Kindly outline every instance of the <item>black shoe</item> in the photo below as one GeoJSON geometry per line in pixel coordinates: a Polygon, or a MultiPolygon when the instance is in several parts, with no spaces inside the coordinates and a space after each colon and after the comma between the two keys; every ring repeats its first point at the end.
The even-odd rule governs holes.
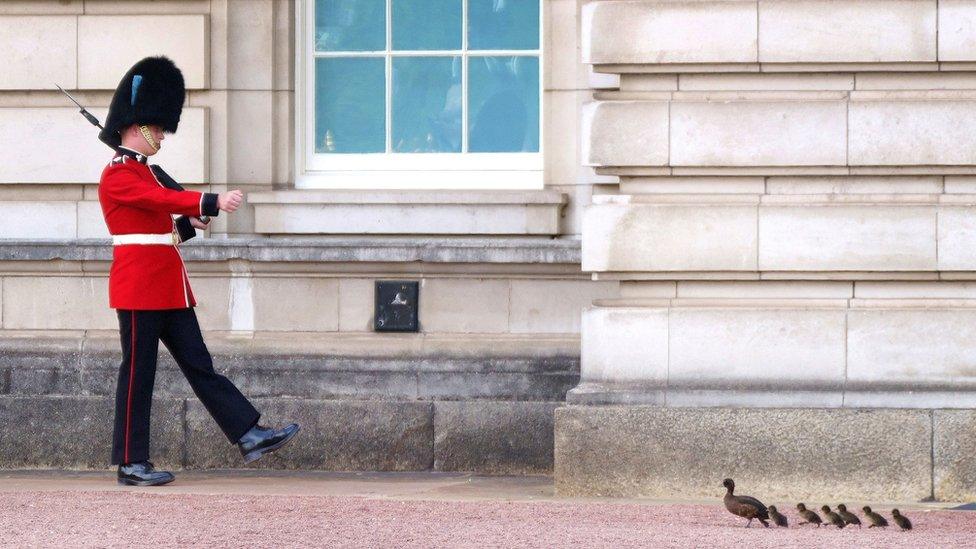
{"type": "Polygon", "coordinates": [[[239,439],[238,445],[245,463],[251,463],[264,455],[280,448],[290,441],[299,430],[299,425],[293,423],[282,429],[277,430],[259,425],[253,427],[239,439]]]}
{"type": "Polygon", "coordinates": [[[175,477],[172,473],[164,471],[155,471],[153,463],[146,461],[119,465],[118,472],[118,482],[120,485],[143,486],[153,486],[166,484],[173,481],[175,477]]]}

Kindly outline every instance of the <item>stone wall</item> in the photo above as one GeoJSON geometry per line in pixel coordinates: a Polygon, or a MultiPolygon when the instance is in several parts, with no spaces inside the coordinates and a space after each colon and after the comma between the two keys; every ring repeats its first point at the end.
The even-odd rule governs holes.
{"type": "Polygon", "coordinates": [[[948,1],[592,1],[583,5],[583,59],[599,72],[619,75],[619,90],[596,90],[582,112],[584,161],[603,175],[619,177],[619,184],[601,186],[583,216],[582,268],[597,279],[620,281],[620,295],[596,301],[583,315],[581,381],[568,398],[575,404],[657,405],[664,409],[569,406],[557,413],[557,485],[568,494],[647,495],[718,493],[721,479],[733,473],[777,491],[770,467],[785,461],[799,473],[784,476],[783,493],[824,494],[828,477],[836,493],[900,499],[972,497],[971,492],[933,487],[936,478],[969,478],[972,466],[944,472],[932,460],[946,448],[929,440],[937,418],[976,406],[976,362],[972,342],[974,270],[972,219],[976,216],[976,161],[971,144],[976,103],[976,3],[948,1]],[[862,445],[847,445],[823,460],[818,451],[839,441],[830,427],[849,421],[850,409],[866,410],[864,418],[885,418],[893,425],[917,420],[923,428],[916,442],[896,428],[870,428],[862,445]],[[874,472],[887,493],[869,491],[852,468],[842,478],[813,474],[856,455],[851,467],[874,467],[901,446],[914,466],[874,472]],[[713,441],[719,432],[745,437],[779,457],[744,463],[748,451],[713,441]],[[766,438],[747,434],[759,424],[771,429],[766,438]],[[913,488],[899,483],[900,475],[917,477],[913,488]],[[663,451],[646,454],[644,442],[663,451]]]}
{"type": "MultiPolygon", "coordinates": [[[[616,78],[593,74],[579,57],[580,6],[573,0],[543,1],[543,107],[544,189],[516,193],[493,190],[296,191],[296,125],[304,110],[294,96],[299,13],[310,0],[9,0],[0,3],[0,150],[0,380],[0,422],[15,426],[43,414],[56,418],[51,431],[73,435],[26,450],[0,433],[0,466],[100,467],[107,458],[105,430],[117,353],[116,319],[107,306],[108,236],[97,200],[97,181],[111,154],[73,106],[53,85],[58,82],[103,121],[118,80],[130,65],[145,55],[166,54],[184,71],[188,96],[178,134],[168,137],[156,160],[178,181],[196,191],[245,190],[246,205],[232,216],[222,215],[194,243],[182,247],[207,338],[221,368],[278,419],[299,418],[308,426],[291,460],[270,462],[273,466],[337,469],[429,469],[520,473],[552,470],[552,408],[578,380],[580,310],[594,299],[616,295],[618,282],[591,282],[579,269],[580,214],[594,184],[617,178],[597,175],[580,161],[579,108],[593,87],[616,85],[616,78]],[[420,281],[420,334],[373,333],[374,282],[393,279],[420,281]]],[[[178,467],[236,466],[232,454],[216,453],[213,430],[170,363],[159,374],[160,460],[178,467]]]]}

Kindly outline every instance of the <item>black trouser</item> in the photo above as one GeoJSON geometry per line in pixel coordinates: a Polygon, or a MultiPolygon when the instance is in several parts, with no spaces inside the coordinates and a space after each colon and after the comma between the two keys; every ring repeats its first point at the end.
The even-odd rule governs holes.
{"type": "Polygon", "coordinates": [[[151,402],[158,355],[158,342],[162,341],[176,361],[197,396],[207,409],[232,444],[257,423],[260,415],[250,403],[228,379],[214,371],[211,356],[203,340],[193,308],[166,310],[118,310],[121,344],[123,356],[118,379],[112,458],[112,465],[147,460],[149,456],[151,402]]]}

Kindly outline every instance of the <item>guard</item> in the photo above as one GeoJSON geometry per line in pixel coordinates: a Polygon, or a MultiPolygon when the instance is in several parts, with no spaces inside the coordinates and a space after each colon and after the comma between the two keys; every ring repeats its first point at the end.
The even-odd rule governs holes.
{"type": "Polygon", "coordinates": [[[113,239],[113,259],[109,279],[109,306],[117,310],[123,356],[118,377],[112,458],[112,465],[118,464],[118,483],[141,486],[165,484],[174,480],[173,473],[155,470],[149,459],[150,415],[159,341],[167,347],[194,391],[231,443],[237,444],[247,464],[283,446],[300,430],[296,423],[279,430],[260,426],[260,414],[227,378],[215,372],[193,308],[196,304],[178,245],[195,234],[194,228],[203,229],[219,211],[233,212],[242,204],[243,194],[238,190],[217,194],[184,190],[156,166],[148,166],[147,159],[159,150],[166,133],[176,133],[185,97],[184,77],[172,61],[164,57],[149,57],[138,62],[128,71],[116,89],[100,139],[117,151],[100,176],[99,198],[105,220],[113,239]]]}

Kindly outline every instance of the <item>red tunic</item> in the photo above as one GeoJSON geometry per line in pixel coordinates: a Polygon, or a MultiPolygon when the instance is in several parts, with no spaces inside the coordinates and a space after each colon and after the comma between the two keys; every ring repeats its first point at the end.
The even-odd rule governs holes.
{"type": "MultiPolygon", "coordinates": [[[[112,235],[135,234],[171,234],[174,230],[173,213],[197,217],[215,212],[203,212],[206,193],[173,190],[163,187],[146,164],[124,154],[115,158],[102,172],[99,188],[99,198],[106,224],[112,235]]],[[[125,244],[114,246],[113,259],[109,279],[109,303],[111,308],[130,310],[153,310],[187,308],[196,305],[181,255],[175,244],[125,244]]],[[[215,195],[208,195],[206,209],[215,209],[215,195]]]]}

